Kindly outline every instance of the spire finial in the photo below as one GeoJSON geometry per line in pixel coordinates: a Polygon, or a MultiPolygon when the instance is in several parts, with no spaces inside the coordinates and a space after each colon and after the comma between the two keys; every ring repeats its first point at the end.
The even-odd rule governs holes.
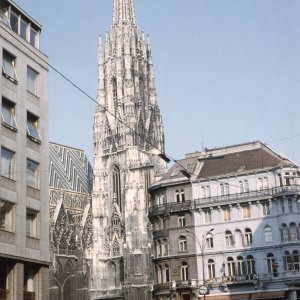
{"type": "Polygon", "coordinates": [[[135,16],[133,0],[113,0],[113,25],[135,25],[135,16]]]}

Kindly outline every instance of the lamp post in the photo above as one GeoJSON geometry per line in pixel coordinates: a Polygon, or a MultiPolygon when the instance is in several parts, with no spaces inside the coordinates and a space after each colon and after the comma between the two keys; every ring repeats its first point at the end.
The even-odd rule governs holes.
{"type": "Polygon", "coordinates": [[[202,286],[200,286],[199,291],[200,293],[204,295],[204,300],[206,300],[206,294],[208,293],[208,289],[206,285],[205,284],[205,275],[204,264],[204,260],[205,248],[207,243],[206,239],[209,234],[215,229],[213,228],[212,228],[203,235],[202,236],[202,243],[195,234],[191,231],[187,229],[185,229],[185,231],[192,235],[197,243],[200,249],[201,254],[202,268],[202,286]]]}

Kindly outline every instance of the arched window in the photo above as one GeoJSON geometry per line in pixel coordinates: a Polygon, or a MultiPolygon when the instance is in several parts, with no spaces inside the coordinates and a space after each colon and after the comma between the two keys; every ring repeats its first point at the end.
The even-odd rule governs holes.
{"type": "Polygon", "coordinates": [[[252,243],[252,233],[251,229],[247,228],[245,230],[245,245],[251,245],[252,243]]]}
{"type": "Polygon", "coordinates": [[[232,247],[233,245],[233,237],[231,231],[228,231],[228,229],[225,233],[225,241],[226,247],[232,247]]]}
{"type": "Polygon", "coordinates": [[[180,194],[178,190],[175,191],[176,199],[177,203],[181,202],[180,201],[180,194]]]}
{"type": "Polygon", "coordinates": [[[162,267],[160,264],[157,268],[157,281],[158,283],[162,283],[163,277],[162,267]]]}
{"type": "Polygon", "coordinates": [[[244,260],[242,256],[238,256],[237,259],[237,276],[241,276],[245,274],[245,265],[244,260]]]}
{"type": "Polygon", "coordinates": [[[256,273],[255,270],[255,261],[252,255],[248,255],[246,258],[246,273],[247,275],[251,275],[256,273]]]}
{"type": "Polygon", "coordinates": [[[295,223],[293,222],[291,223],[290,224],[290,240],[292,241],[296,241],[297,239],[297,228],[295,223]]]}
{"type": "Polygon", "coordinates": [[[272,232],[272,228],[270,226],[266,226],[264,229],[264,238],[266,243],[271,242],[273,241],[272,232]]]}
{"type": "Polygon", "coordinates": [[[115,165],[113,168],[112,176],[113,190],[113,196],[114,200],[118,205],[121,211],[122,211],[121,196],[121,188],[120,175],[120,171],[118,167],[118,166],[115,165]]]}
{"type": "Polygon", "coordinates": [[[300,257],[299,252],[298,250],[294,250],[293,252],[293,256],[294,270],[295,270],[299,271],[300,269],[300,257]]]}
{"type": "Polygon", "coordinates": [[[167,264],[164,265],[163,274],[163,282],[165,283],[170,281],[170,278],[169,265],[167,264]]]}
{"type": "Polygon", "coordinates": [[[188,264],[186,262],[182,262],[181,267],[181,280],[183,281],[187,281],[189,277],[188,276],[188,264]]]}
{"type": "Polygon", "coordinates": [[[235,247],[239,247],[243,246],[243,237],[242,232],[238,229],[236,229],[234,233],[234,235],[235,247]]]}
{"type": "Polygon", "coordinates": [[[120,254],[120,249],[118,241],[115,239],[113,245],[113,256],[119,256],[120,254]]]}
{"type": "Polygon", "coordinates": [[[187,251],[187,241],[186,237],[182,236],[179,238],[179,251],[182,252],[187,251]]]}
{"type": "Polygon", "coordinates": [[[185,200],[185,193],[183,189],[180,191],[181,198],[181,202],[184,202],[185,200]]]}
{"type": "Polygon", "coordinates": [[[236,274],[235,263],[233,258],[232,257],[228,257],[230,258],[227,258],[227,272],[228,276],[235,276],[236,274]]]}
{"type": "Polygon", "coordinates": [[[116,267],[114,263],[112,262],[110,263],[109,264],[107,268],[108,273],[107,280],[107,284],[108,288],[112,289],[116,287],[116,267]]]}
{"type": "Polygon", "coordinates": [[[283,223],[282,226],[282,230],[281,228],[282,232],[282,241],[284,242],[288,242],[289,240],[289,231],[287,225],[283,223]]]}
{"type": "Polygon", "coordinates": [[[208,262],[208,275],[209,279],[215,278],[215,263],[213,259],[209,259],[208,262]]]}
{"type": "Polygon", "coordinates": [[[285,270],[288,271],[293,270],[293,262],[292,258],[294,258],[290,255],[289,251],[285,251],[284,254],[285,270]]]}
{"type": "Polygon", "coordinates": [[[268,273],[271,274],[273,273],[273,269],[272,266],[274,261],[275,263],[274,255],[272,253],[268,253],[267,256],[267,265],[268,273]]]}
{"type": "Polygon", "coordinates": [[[212,234],[208,234],[206,237],[206,246],[209,250],[210,249],[214,247],[213,236],[212,234]]]}
{"type": "Polygon", "coordinates": [[[168,240],[166,239],[164,239],[162,245],[162,256],[167,256],[168,254],[169,247],[168,246],[168,240]]]}
{"type": "Polygon", "coordinates": [[[162,255],[162,247],[161,242],[162,241],[158,240],[156,242],[156,247],[157,257],[161,257],[162,255]]]}

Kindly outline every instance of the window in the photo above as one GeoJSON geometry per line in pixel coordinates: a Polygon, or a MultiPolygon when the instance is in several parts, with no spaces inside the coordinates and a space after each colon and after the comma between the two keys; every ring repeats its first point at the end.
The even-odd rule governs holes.
{"type": "Polygon", "coordinates": [[[162,271],[163,275],[162,273],[163,276],[162,277],[162,282],[165,283],[170,281],[170,277],[169,266],[167,263],[165,266],[164,264],[164,267],[162,271]]]}
{"type": "Polygon", "coordinates": [[[272,253],[268,253],[267,256],[267,269],[269,274],[272,274],[273,272],[273,263],[275,263],[275,259],[273,254],[272,253]]]}
{"type": "Polygon", "coordinates": [[[113,166],[112,175],[113,195],[113,197],[116,203],[118,204],[120,211],[122,211],[121,198],[121,190],[120,175],[120,171],[117,165],[115,165],[113,166]]]}
{"type": "Polygon", "coordinates": [[[288,208],[289,212],[293,212],[293,204],[292,199],[288,199],[288,208]]]}
{"type": "Polygon", "coordinates": [[[32,237],[37,238],[37,217],[38,215],[36,211],[29,209],[27,209],[26,216],[26,234],[28,237],[32,237]]]}
{"type": "Polygon", "coordinates": [[[295,270],[299,271],[300,269],[300,257],[299,252],[298,250],[294,250],[293,253],[293,258],[294,270],[295,270]]]}
{"type": "Polygon", "coordinates": [[[27,67],[27,91],[28,91],[33,94],[36,95],[38,94],[38,73],[36,71],[29,67],[27,67]]]}
{"type": "Polygon", "coordinates": [[[158,205],[163,205],[164,203],[164,194],[159,194],[158,197],[158,205]]]}
{"type": "Polygon", "coordinates": [[[3,51],[3,58],[2,67],[2,71],[5,76],[6,77],[12,81],[16,83],[18,81],[17,78],[15,67],[16,65],[16,59],[13,55],[8,52],[4,50],[3,51]]]}
{"type": "Polygon", "coordinates": [[[176,190],[175,193],[177,203],[184,202],[185,200],[185,193],[183,189],[179,190],[176,190]]]}
{"type": "Polygon", "coordinates": [[[287,224],[282,224],[282,230],[281,228],[282,232],[282,241],[284,242],[288,242],[289,240],[289,231],[287,226],[285,225],[287,224]]]}
{"type": "Polygon", "coordinates": [[[263,216],[271,215],[270,214],[270,203],[267,201],[266,201],[262,203],[262,208],[263,216]]]}
{"type": "Polygon", "coordinates": [[[167,256],[169,251],[168,240],[166,239],[163,240],[162,249],[162,254],[163,256],[167,256]]]}
{"type": "Polygon", "coordinates": [[[2,98],[1,114],[2,118],[2,123],[6,125],[12,129],[15,130],[17,129],[15,118],[15,104],[4,98],[2,98]]]}
{"type": "Polygon", "coordinates": [[[231,231],[228,231],[228,229],[225,233],[225,241],[226,247],[232,247],[233,245],[233,237],[231,231]]]}
{"type": "Polygon", "coordinates": [[[11,27],[14,32],[18,33],[18,24],[19,18],[17,14],[15,14],[12,10],[10,13],[10,23],[11,27]]]}
{"type": "Polygon", "coordinates": [[[0,230],[3,230],[12,232],[13,230],[13,204],[3,200],[0,200],[0,230]]]}
{"type": "Polygon", "coordinates": [[[38,43],[38,34],[36,30],[34,30],[31,26],[30,31],[30,44],[35,47],[37,47],[38,43]]]}
{"type": "Polygon", "coordinates": [[[231,211],[230,207],[224,207],[223,210],[223,217],[224,221],[230,221],[231,219],[231,211]]]}
{"type": "Polygon", "coordinates": [[[239,181],[239,185],[240,193],[244,193],[244,188],[243,181],[239,181]]]}
{"type": "Polygon", "coordinates": [[[214,247],[213,239],[213,236],[210,234],[208,234],[206,238],[206,246],[209,250],[210,249],[214,247]]]}
{"type": "Polygon", "coordinates": [[[245,266],[246,268],[246,274],[251,275],[251,274],[255,274],[256,273],[255,268],[255,261],[252,255],[248,255],[246,258],[245,266]]]}
{"type": "Polygon", "coordinates": [[[23,39],[27,40],[28,25],[29,25],[25,20],[21,19],[20,26],[20,35],[23,39]]]}
{"type": "Polygon", "coordinates": [[[158,283],[162,283],[163,274],[162,267],[163,266],[158,266],[157,269],[157,279],[158,283]]]}
{"type": "Polygon", "coordinates": [[[201,187],[202,193],[202,197],[205,198],[209,198],[210,196],[210,186],[203,186],[201,187]]]}
{"type": "Polygon", "coordinates": [[[272,242],[273,241],[272,232],[272,228],[270,226],[266,226],[264,229],[264,238],[266,243],[272,242]]]}
{"type": "Polygon", "coordinates": [[[227,260],[227,272],[228,276],[234,276],[236,275],[236,271],[234,259],[231,257],[230,256],[227,260]]]}
{"type": "Polygon", "coordinates": [[[15,157],[15,153],[7,149],[2,147],[1,150],[1,175],[10,179],[14,179],[14,169],[15,157]]]}
{"type": "Polygon", "coordinates": [[[41,138],[38,130],[39,126],[39,118],[28,112],[27,113],[27,135],[36,142],[40,142],[41,140],[41,138]]]}
{"type": "Polygon", "coordinates": [[[27,159],[27,171],[26,182],[27,186],[29,186],[37,189],[38,187],[38,170],[39,164],[29,159],[27,159]]]}
{"type": "Polygon", "coordinates": [[[246,178],[245,180],[241,180],[239,181],[239,185],[240,193],[244,193],[249,191],[248,182],[248,181],[246,178]]]}
{"type": "Polygon", "coordinates": [[[162,255],[162,245],[160,240],[159,239],[156,243],[156,247],[157,257],[161,257],[162,255]]]}
{"type": "Polygon", "coordinates": [[[284,254],[285,270],[289,271],[293,270],[293,257],[290,255],[289,251],[285,251],[284,254]]]}
{"type": "Polygon", "coordinates": [[[113,252],[113,256],[117,256],[120,255],[120,249],[118,241],[115,239],[113,243],[113,250],[112,248],[113,252]]]}
{"type": "Polygon", "coordinates": [[[245,245],[251,245],[252,243],[252,233],[251,229],[247,228],[246,227],[245,234],[245,245]]]}
{"type": "Polygon", "coordinates": [[[229,195],[229,184],[227,183],[222,183],[220,184],[221,196],[228,195],[229,195]]]}
{"type": "Polygon", "coordinates": [[[268,187],[268,177],[264,177],[263,180],[263,189],[267,189],[268,187]]]}
{"type": "Polygon", "coordinates": [[[210,209],[206,209],[204,212],[205,223],[211,223],[212,221],[212,210],[210,209]]]}
{"type": "Polygon", "coordinates": [[[181,227],[185,227],[185,216],[182,216],[178,217],[178,226],[181,227]]]}
{"type": "Polygon", "coordinates": [[[179,251],[182,252],[187,251],[187,241],[185,237],[180,237],[179,242],[179,251]]]}
{"type": "Polygon", "coordinates": [[[283,199],[280,199],[280,201],[282,213],[285,213],[285,204],[283,199]]]}
{"type": "Polygon", "coordinates": [[[295,223],[291,223],[290,226],[290,240],[292,241],[296,241],[297,239],[297,230],[296,225],[295,223]]]}
{"type": "Polygon", "coordinates": [[[250,218],[250,206],[248,204],[244,204],[243,206],[242,204],[242,218],[250,218]]]}
{"type": "Polygon", "coordinates": [[[245,274],[245,263],[243,257],[239,256],[237,258],[237,265],[236,263],[237,269],[237,276],[241,276],[245,274]]]}
{"type": "Polygon", "coordinates": [[[209,279],[211,279],[215,278],[215,263],[213,259],[209,259],[208,262],[208,275],[209,279]]]}
{"type": "Polygon", "coordinates": [[[181,280],[183,281],[187,281],[188,279],[188,266],[186,262],[183,262],[181,265],[181,280]]]}
{"type": "Polygon", "coordinates": [[[291,182],[290,184],[290,175],[287,171],[285,174],[285,181],[287,186],[290,186],[291,182]]]}

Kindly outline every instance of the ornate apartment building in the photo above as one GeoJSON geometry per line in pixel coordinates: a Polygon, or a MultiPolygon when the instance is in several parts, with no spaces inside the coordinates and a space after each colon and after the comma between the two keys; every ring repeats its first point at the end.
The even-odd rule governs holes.
{"type": "Polygon", "coordinates": [[[92,245],[92,209],[91,204],[92,182],[92,168],[83,150],[78,149],[50,142],[49,147],[49,187],[50,229],[50,258],[51,262],[50,271],[50,300],[89,300],[89,284],[91,272],[90,262],[92,245]]]}
{"type": "Polygon", "coordinates": [[[49,239],[48,171],[48,73],[47,58],[39,49],[39,44],[41,32],[41,25],[32,18],[12,1],[8,0],[0,0],[0,58],[2,62],[2,74],[0,78],[0,101],[1,109],[0,142],[1,159],[0,164],[0,299],[18,300],[29,299],[44,300],[48,299],[49,239]]]}
{"type": "Polygon", "coordinates": [[[91,284],[91,299],[151,299],[152,276],[151,259],[151,227],[148,220],[148,188],[157,175],[165,171],[166,163],[157,155],[164,151],[164,137],[162,120],[157,102],[150,41],[145,41],[143,33],[138,30],[135,17],[133,0],[113,0],[113,20],[109,31],[105,37],[104,48],[99,37],[98,66],[99,73],[98,102],[94,118],[94,179],[92,200],[93,210],[94,241],[93,258],[93,272],[91,284]]]}
{"type": "Polygon", "coordinates": [[[300,298],[300,167],[290,160],[278,154],[260,142],[245,144],[201,151],[189,154],[172,167],[162,178],[150,187],[151,197],[149,215],[152,224],[155,253],[154,261],[155,271],[154,299],[160,300],[173,299],[180,300],[199,299],[215,300],[268,299],[286,299],[295,300],[300,298]]]}

